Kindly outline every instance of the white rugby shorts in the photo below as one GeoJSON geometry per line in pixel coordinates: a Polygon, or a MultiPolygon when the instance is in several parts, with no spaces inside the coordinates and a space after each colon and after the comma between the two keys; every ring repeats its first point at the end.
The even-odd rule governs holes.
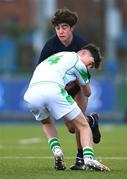
{"type": "Polygon", "coordinates": [[[64,88],[56,83],[44,83],[29,87],[24,96],[24,100],[28,103],[28,106],[30,110],[35,117],[36,120],[39,121],[46,119],[48,116],[52,116],[55,120],[62,118],[62,117],[66,117],[68,120],[72,120],[77,116],[79,115],[81,111],[77,104],[74,100],[67,92],[64,88]]]}

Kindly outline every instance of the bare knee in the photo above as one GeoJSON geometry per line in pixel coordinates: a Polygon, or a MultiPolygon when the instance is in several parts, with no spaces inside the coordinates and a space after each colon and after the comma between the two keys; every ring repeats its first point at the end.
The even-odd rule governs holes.
{"type": "Polygon", "coordinates": [[[78,115],[76,119],[74,121],[75,126],[79,131],[85,129],[89,129],[90,128],[87,120],[86,116],[83,115],[83,113],[80,113],[80,115],[78,115]]]}

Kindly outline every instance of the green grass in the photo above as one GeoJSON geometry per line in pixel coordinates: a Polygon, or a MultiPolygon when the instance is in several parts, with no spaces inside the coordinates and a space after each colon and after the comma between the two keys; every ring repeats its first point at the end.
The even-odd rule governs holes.
{"type": "Polygon", "coordinates": [[[127,126],[101,126],[102,140],[100,144],[94,146],[95,154],[98,159],[102,159],[103,163],[104,163],[111,168],[110,172],[83,171],[72,171],[68,168],[74,163],[75,158],[76,150],[75,136],[68,133],[65,127],[61,125],[57,126],[57,128],[64,154],[67,168],[65,171],[56,171],[54,168],[54,161],[51,150],[50,150],[46,139],[43,133],[39,124],[35,125],[31,124],[32,125],[1,125],[0,128],[0,179],[126,179],[127,177],[127,126]],[[32,138],[35,138],[32,143],[31,140],[32,138]]]}

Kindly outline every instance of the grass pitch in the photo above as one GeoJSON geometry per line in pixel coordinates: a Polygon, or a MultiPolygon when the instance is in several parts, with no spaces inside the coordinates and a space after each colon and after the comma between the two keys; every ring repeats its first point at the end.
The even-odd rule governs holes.
{"type": "Polygon", "coordinates": [[[75,159],[76,149],[75,136],[68,133],[64,125],[57,125],[58,133],[65,157],[65,160],[67,168],[65,171],[56,171],[54,168],[54,160],[46,139],[43,132],[42,132],[40,124],[31,124],[27,125],[1,125],[0,128],[0,179],[127,179],[127,126],[125,125],[113,126],[115,125],[109,125],[101,126],[102,140],[100,144],[94,146],[96,158],[101,160],[105,164],[111,168],[110,172],[84,171],[71,171],[69,167],[74,163],[75,159]]]}

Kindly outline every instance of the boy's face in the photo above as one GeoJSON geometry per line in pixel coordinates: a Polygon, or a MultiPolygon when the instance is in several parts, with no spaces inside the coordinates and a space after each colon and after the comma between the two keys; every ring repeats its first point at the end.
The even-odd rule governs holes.
{"type": "Polygon", "coordinates": [[[72,41],[73,32],[74,28],[69,26],[67,23],[62,23],[57,26],[55,26],[56,33],[61,42],[66,42],[70,41],[70,38],[72,41]]]}

